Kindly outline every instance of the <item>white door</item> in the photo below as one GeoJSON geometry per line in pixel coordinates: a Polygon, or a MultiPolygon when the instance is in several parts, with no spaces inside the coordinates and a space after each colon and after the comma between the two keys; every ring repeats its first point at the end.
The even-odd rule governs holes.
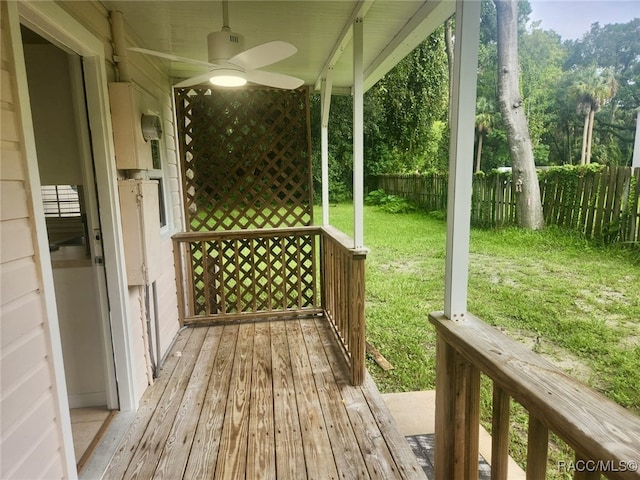
{"type": "Polygon", "coordinates": [[[112,348],[99,212],[85,97],[81,57],[52,44],[23,27],[23,41],[44,209],[50,248],[69,404],[71,408],[99,406],[117,410],[118,401],[112,348]]]}

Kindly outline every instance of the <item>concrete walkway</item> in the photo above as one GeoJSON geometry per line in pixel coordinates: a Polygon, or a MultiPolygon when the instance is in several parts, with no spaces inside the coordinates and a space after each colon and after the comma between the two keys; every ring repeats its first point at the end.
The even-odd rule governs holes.
{"type": "MultiPolygon", "coordinates": [[[[416,392],[408,392],[384,394],[382,396],[403,435],[409,436],[435,433],[435,391],[418,391],[416,392]]],[[[491,457],[491,435],[480,425],[480,439],[479,451],[483,458],[490,463],[491,457]]],[[[525,480],[526,476],[524,471],[509,457],[508,480],[525,480]]]]}

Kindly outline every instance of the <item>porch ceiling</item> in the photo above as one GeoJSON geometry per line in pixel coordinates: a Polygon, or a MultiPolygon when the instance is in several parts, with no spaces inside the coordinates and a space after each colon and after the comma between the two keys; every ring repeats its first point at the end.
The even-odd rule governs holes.
{"type": "MultiPolygon", "coordinates": [[[[229,22],[232,30],[244,35],[247,48],[272,40],[284,40],[298,47],[298,54],[265,69],[299,77],[317,90],[328,66],[334,66],[333,83],[335,93],[348,93],[353,83],[351,28],[354,18],[364,15],[364,53],[365,89],[369,88],[450,16],[455,11],[455,0],[368,0],[364,1],[344,0],[318,0],[260,1],[230,0],[229,5],[229,22]]],[[[206,34],[222,28],[222,7],[220,1],[151,1],[137,2],[118,0],[106,0],[102,2],[108,10],[121,10],[136,46],[201,60],[207,60],[206,34]]],[[[161,60],[163,66],[169,75],[177,80],[190,77],[203,72],[202,67],[161,60]]]]}

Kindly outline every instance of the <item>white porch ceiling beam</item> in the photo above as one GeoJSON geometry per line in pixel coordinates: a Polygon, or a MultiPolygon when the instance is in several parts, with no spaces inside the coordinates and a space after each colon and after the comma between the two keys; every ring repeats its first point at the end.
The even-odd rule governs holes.
{"type": "Polygon", "coordinates": [[[327,226],[330,224],[329,215],[329,177],[328,154],[328,126],[332,89],[333,68],[328,69],[326,79],[323,80],[321,94],[321,167],[322,189],[322,203],[323,225],[327,226]]]}
{"type": "Polygon", "coordinates": [[[344,52],[349,43],[352,39],[353,33],[353,25],[357,18],[363,18],[369,10],[373,4],[375,0],[359,0],[356,5],[350,17],[346,23],[335,44],[328,58],[320,72],[318,77],[315,82],[314,88],[316,91],[320,90],[322,81],[325,77],[329,69],[332,69],[344,52]]]}
{"type": "Polygon", "coordinates": [[[467,309],[469,250],[474,137],[475,108],[476,102],[480,12],[481,2],[457,0],[452,104],[451,108],[451,131],[448,190],[447,228],[445,283],[445,299],[444,312],[446,317],[453,320],[464,320],[467,309]]]}
{"type": "Polygon", "coordinates": [[[414,49],[455,12],[455,3],[449,0],[433,0],[424,2],[421,6],[405,25],[370,64],[364,72],[364,87],[365,91],[372,87],[375,83],[409,53],[414,49]]]}
{"type": "Polygon", "coordinates": [[[364,248],[364,224],[363,213],[364,179],[363,169],[364,159],[364,132],[363,119],[364,115],[363,62],[363,47],[364,39],[362,18],[356,18],[353,25],[353,163],[353,180],[354,224],[354,248],[364,248]]]}

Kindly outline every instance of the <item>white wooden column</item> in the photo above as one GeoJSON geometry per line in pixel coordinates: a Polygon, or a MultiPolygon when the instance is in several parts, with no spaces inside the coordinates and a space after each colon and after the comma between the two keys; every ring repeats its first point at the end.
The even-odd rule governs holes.
{"type": "Polygon", "coordinates": [[[363,154],[364,140],[363,113],[363,97],[364,93],[363,84],[363,18],[356,18],[353,25],[353,137],[353,192],[354,214],[354,248],[360,248],[364,246],[363,198],[364,194],[363,154]]]}
{"type": "Polygon", "coordinates": [[[634,144],[632,162],[632,168],[640,168],[640,107],[638,107],[636,115],[636,128],[634,144]]]}
{"type": "Polygon", "coordinates": [[[480,14],[481,2],[457,0],[452,104],[450,105],[451,121],[447,222],[446,264],[445,277],[445,316],[454,320],[460,320],[465,317],[467,306],[470,226],[475,116],[480,14]]]}
{"type": "Polygon", "coordinates": [[[326,77],[322,82],[321,93],[321,170],[322,192],[322,205],[323,225],[326,226],[330,224],[329,213],[329,177],[328,154],[328,125],[331,99],[332,85],[333,67],[328,67],[326,77]]]}

